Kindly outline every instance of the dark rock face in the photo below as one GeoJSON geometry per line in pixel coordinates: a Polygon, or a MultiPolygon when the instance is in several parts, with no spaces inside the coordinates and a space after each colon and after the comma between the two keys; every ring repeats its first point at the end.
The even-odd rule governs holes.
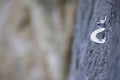
{"type": "MultiPolygon", "coordinates": [[[[72,59],[70,73],[69,80],[120,80],[120,0],[79,0],[78,7],[77,15],[77,19],[76,28],[74,36],[73,47],[72,59]],[[96,26],[96,21],[97,23],[98,19],[103,19],[106,15],[107,17],[107,19],[105,24],[106,25],[102,26],[106,28],[105,33],[106,39],[107,39],[105,43],[103,44],[99,44],[95,43],[90,40],[90,34],[95,30],[99,28],[99,27],[96,26]]],[[[104,35],[102,34],[101,34],[99,35],[104,35]]]]}

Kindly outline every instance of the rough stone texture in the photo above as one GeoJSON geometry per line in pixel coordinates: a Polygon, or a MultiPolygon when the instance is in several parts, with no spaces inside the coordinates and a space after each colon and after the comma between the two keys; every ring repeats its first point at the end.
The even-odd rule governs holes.
{"type": "MultiPolygon", "coordinates": [[[[78,7],[77,15],[77,19],[76,28],[74,36],[73,47],[72,59],[70,73],[69,80],[120,80],[120,40],[120,0],[79,0],[78,7]],[[106,17],[107,15],[107,20],[104,26],[102,26],[106,28],[105,34],[107,39],[105,43],[103,44],[99,44],[95,43],[90,40],[90,34],[95,30],[99,28],[96,25],[97,20],[99,19],[103,19],[105,15],[106,17]]],[[[104,34],[99,34],[99,36],[104,36],[104,34]]]]}

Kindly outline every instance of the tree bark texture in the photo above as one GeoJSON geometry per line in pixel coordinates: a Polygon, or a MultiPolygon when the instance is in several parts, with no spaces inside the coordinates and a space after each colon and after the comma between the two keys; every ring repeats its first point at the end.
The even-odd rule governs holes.
{"type": "MultiPolygon", "coordinates": [[[[76,26],[75,30],[74,37],[72,52],[72,57],[70,73],[69,80],[120,80],[120,0],[79,0],[77,12],[77,19],[76,26]],[[105,16],[107,16],[107,18],[106,22],[104,26],[106,28],[105,33],[107,39],[105,43],[103,44],[99,44],[95,43],[90,40],[90,34],[95,30],[99,28],[96,25],[96,21],[97,23],[98,19],[104,19],[105,16]]],[[[98,34],[102,36],[104,35],[102,34],[98,34]]]]}

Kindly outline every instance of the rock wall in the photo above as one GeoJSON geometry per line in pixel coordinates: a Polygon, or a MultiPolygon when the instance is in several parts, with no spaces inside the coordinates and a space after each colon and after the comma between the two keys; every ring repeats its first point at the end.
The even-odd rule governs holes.
{"type": "Polygon", "coordinates": [[[67,75],[69,67],[71,51],[71,45],[73,33],[75,19],[76,7],[76,0],[72,1],[73,0],[0,0],[0,80],[66,80],[67,75]]]}
{"type": "Polygon", "coordinates": [[[120,53],[120,30],[120,1],[118,0],[79,0],[79,2],[77,12],[77,19],[75,31],[74,36],[73,46],[72,51],[72,59],[70,73],[69,80],[119,80],[120,78],[120,53]],[[105,16],[107,16],[107,19],[104,26],[102,26],[106,29],[104,33],[102,33],[98,34],[98,37],[101,38],[106,37],[106,42],[103,44],[99,44],[94,42],[90,40],[90,36],[92,32],[99,28],[96,24],[98,20],[103,19],[104,19],[105,16]]]}

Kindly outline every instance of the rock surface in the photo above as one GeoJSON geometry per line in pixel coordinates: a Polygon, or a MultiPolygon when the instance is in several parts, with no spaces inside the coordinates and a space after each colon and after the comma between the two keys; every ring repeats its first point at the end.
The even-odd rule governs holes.
{"type": "MultiPolygon", "coordinates": [[[[77,20],[75,32],[74,37],[72,53],[72,59],[70,73],[69,80],[119,80],[120,78],[120,5],[120,1],[118,0],[79,0],[77,14],[77,20]],[[102,26],[106,28],[105,34],[107,39],[105,43],[103,44],[99,44],[95,43],[90,40],[90,34],[95,30],[99,28],[99,27],[96,26],[96,22],[99,20],[105,18],[103,17],[107,16],[107,19],[105,24],[106,25],[102,26]]],[[[99,35],[104,36],[103,34],[99,34],[99,35]]]]}
{"type": "Polygon", "coordinates": [[[76,9],[76,0],[0,0],[0,80],[66,80],[67,75],[69,68],[70,59],[71,51],[71,45],[73,34],[74,24],[76,9]]]}

